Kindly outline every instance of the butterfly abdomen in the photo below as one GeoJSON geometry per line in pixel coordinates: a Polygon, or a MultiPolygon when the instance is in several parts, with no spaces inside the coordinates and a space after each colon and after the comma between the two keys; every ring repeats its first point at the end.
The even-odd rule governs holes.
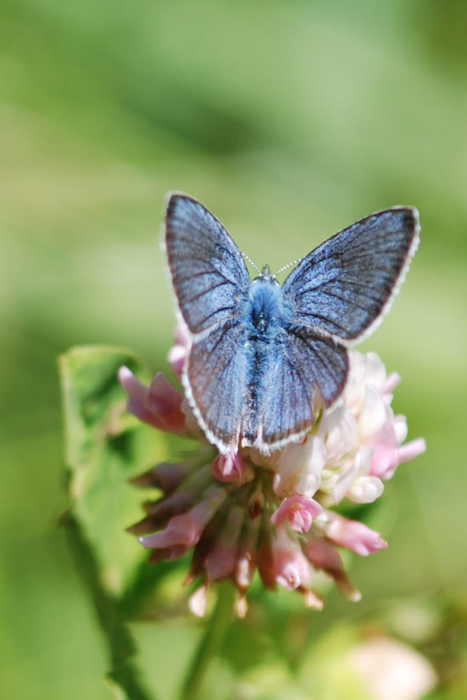
{"type": "Polygon", "coordinates": [[[246,340],[248,376],[243,424],[243,437],[251,444],[255,444],[259,434],[260,418],[268,408],[264,406],[265,386],[277,354],[274,349],[283,342],[284,312],[282,290],[280,286],[273,278],[268,279],[260,278],[251,283],[245,318],[247,331],[246,340]]]}

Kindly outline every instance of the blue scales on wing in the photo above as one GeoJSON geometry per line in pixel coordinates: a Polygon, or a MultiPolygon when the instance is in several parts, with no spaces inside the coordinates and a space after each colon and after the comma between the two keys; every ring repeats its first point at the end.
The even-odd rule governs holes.
{"type": "Polygon", "coordinates": [[[294,438],[299,439],[312,427],[316,420],[318,411],[322,407],[329,407],[337,400],[346,384],[348,373],[348,350],[328,337],[321,337],[307,327],[284,324],[283,330],[267,349],[268,358],[263,372],[258,377],[256,411],[246,414],[243,428],[244,442],[255,446],[263,451],[271,451],[285,444],[294,438]]]}
{"type": "Polygon", "coordinates": [[[239,442],[247,381],[247,359],[245,349],[245,330],[242,323],[227,321],[218,325],[207,333],[195,340],[188,358],[184,384],[198,419],[211,441],[216,443],[223,452],[235,448],[239,442]]]}
{"type": "Polygon", "coordinates": [[[250,277],[240,250],[219,221],[199,202],[183,195],[172,195],[169,200],[166,217],[166,244],[170,273],[181,314],[190,332],[192,345],[183,377],[183,381],[189,401],[201,426],[210,440],[226,451],[238,444],[246,385],[245,329],[238,321],[247,303],[250,277]]]}
{"type": "Polygon", "coordinates": [[[418,243],[418,215],[415,209],[401,207],[380,212],[363,219],[333,236],[314,250],[293,270],[284,283],[283,291],[297,323],[319,328],[346,343],[359,339],[370,330],[392,299],[415,251],[418,243]]]}
{"type": "Polygon", "coordinates": [[[315,423],[318,408],[322,406],[329,407],[339,397],[347,380],[348,368],[348,350],[332,338],[306,326],[295,323],[283,291],[278,283],[267,271],[251,283],[247,312],[242,319],[246,330],[247,388],[241,431],[244,444],[251,445],[263,451],[271,451],[293,439],[300,439],[315,423]]]}
{"type": "Polygon", "coordinates": [[[166,220],[166,243],[169,266],[180,311],[190,333],[191,344],[182,380],[191,406],[208,439],[225,453],[241,444],[253,446],[266,453],[299,439],[313,426],[319,409],[331,407],[345,390],[349,370],[348,346],[371,331],[391,302],[418,244],[418,216],[415,209],[399,207],[369,216],[330,238],[302,260],[287,278],[282,288],[266,266],[258,278],[251,281],[240,250],[219,221],[199,202],[183,195],[173,195],[169,201],[166,220]]]}
{"type": "Polygon", "coordinates": [[[169,199],[166,216],[166,247],[170,271],[181,314],[191,333],[197,334],[220,322],[237,317],[248,292],[250,281],[249,273],[239,249],[222,225],[208,210],[197,201],[183,195],[172,195],[169,199]]]}

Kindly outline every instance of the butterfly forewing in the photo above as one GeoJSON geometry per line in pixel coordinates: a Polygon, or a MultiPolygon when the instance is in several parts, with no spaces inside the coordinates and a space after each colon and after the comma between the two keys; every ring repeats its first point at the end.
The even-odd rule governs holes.
{"type": "Polygon", "coordinates": [[[169,267],[181,314],[190,331],[195,334],[204,331],[220,322],[237,317],[247,294],[250,281],[248,271],[240,251],[232,239],[217,219],[201,203],[182,195],[172,195],[169,199],[166,216],[166,244],[169,267]]]}
{"type": "Polygon", "coordinates": [[[284,283],[283,290],[295,323],[318,328],[346,342],[355,340],[367,333],[392,299],[418,244],[418,215],[415,209],[402,207],[380,212],[361,220],[340,232],[315,249],[293,270],[284,283]]]}

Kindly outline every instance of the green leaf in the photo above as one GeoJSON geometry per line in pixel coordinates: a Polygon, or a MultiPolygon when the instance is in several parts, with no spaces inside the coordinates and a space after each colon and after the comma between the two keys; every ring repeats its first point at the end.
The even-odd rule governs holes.
{"type": "Polygon", "coordinates": [[[66,433],[66,461],[69,472],[69,490],[72,514],[92,547],[96,559],[101,583],[106,590],[117,596],[121,596],[134,579],[145,556],[144,550],[125,529],[141,517],[141,492],[129,485],[128,480],[164,456],[164,442],[161,434],[141,423],[126,411],[126,396],[119,384],[117,374],[119,367],[126,365],[146,383],[150,381],[150,373],[140,358],[125,349],[97,346],[75,347],[60,357],[60,364],[66,433]]]}

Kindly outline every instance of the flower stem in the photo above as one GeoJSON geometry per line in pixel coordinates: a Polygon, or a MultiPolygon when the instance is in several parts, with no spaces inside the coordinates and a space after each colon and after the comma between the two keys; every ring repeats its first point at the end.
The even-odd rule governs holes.
{"type": "Polygon", "coordinates": [[[62,518],[62,522],[65,526],[70,546],[92,604],[107,645],[107,651],[111,667],[108,678],[124,692],[124,696],[133,700],[154,700],[155,694],[149,694],[141,681],[139,672],[134,662],[135,646],[132,638],[126,626],[126,621],[119,608],[118,601],[109,594],[102,585],[96,561],[90,547],[78,523],[69,512],[62,518]]]}
{"type": "Polygon", "coordinates": [[[180,700],[197,700],[203,682],[211,661],[218,650],[230,622],[235,594],[235,587],[229,582],[225,582],[217,586],[218,594],[217,604],[208,623],[206,630],[189,668],[180,693],[180,700]]]}

